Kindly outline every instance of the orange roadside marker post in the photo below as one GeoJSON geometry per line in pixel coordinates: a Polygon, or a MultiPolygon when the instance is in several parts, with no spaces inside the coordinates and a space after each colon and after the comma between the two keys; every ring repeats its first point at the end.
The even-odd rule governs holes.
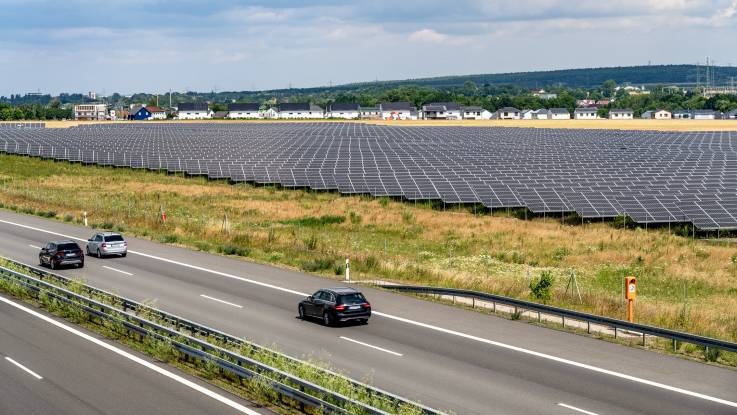
{"type": "Polygon", "coordinates": [[[630,322],[634,322],[634,301],[637,295],[636,286],[636,278],[633,276],[627,276],[624,281],[625,285],[625,298],[628,302],[627,309],[627,320],[630,322]]]}

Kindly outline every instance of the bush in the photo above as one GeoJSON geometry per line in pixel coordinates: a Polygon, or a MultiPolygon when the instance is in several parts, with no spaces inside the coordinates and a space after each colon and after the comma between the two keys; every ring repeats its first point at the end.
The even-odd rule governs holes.
{"type": "Polygon", "coordinates": [[[318,240],[317,236],[313,234],[314,235],[311,235],[307,238],[303,240],[304,243],[306,248],[311,251],[315,250],[317,248],[318,240]]]}
{"type": "Polygon", "coordinates": [[[163,235],[158,238],[161,243],[175,243],[179,242],[179,238],[177,235],[173,234],[165,234],[167,235],[163,235]]]}
{"type": "Polygon", "coordinates": [[[281,221],[282,224],[303,226],[308,227],[326,226],[327,225],[344,223],[346,219],[345,216],[335,215],[326,215],[324,216],[316,217],[312,216],[304,217],[303,218],[281,221]]]}
{"type": "Polygon", "coordinates": [[[349,217],[352,224],[360,224],[362,221],[362,217],[355,212],[351,211],[349,213],[349,217]]]}
{"type": "Polygon", "coordinates": [[[551,289],[554,282],[554,278],[550,271],[543,271],[540,276],[539,280],[534,280],[530,282],[530,289],[533,297],[538,300],[545,302],[549,301],[551,298],[551,289]]]}
{"type": "Polygon", "coordinates": [[[326,270],[333,268],[335,264],[335,260],[332,258],[323,258],[307,261],[302,262],[301,266],[303,270],[310,272],[316,272],[326,270]]]}
{"type": "Polygon", "coordinates": [[[250,254],[250,250],[245,247],[240,247],[236,245],[230,244],[225,244],[218,247],[218,252],[227,255],[247,256],[250,254]]]}

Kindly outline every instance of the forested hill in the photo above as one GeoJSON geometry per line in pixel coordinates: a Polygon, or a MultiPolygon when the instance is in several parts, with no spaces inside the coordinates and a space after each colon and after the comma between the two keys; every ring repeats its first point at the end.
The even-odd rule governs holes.
{"type": "MultiPolygon", "coordinates": [[[[648,65],[643,66],[568,69],[546,71],[467,75],[387,81],[377,82],[384,87],[395,87],[411,85],[439,88],[462,86],[466,82],[470,81],[480,85],[511,85],[527,88],[541,88],[553,86],[563,86],[571,88],[586,88],[598,86],[607,80],[614,80],[619,84],[629,83],[635,85],[694,85],[698,82],[704,85],[706,69],[702,66],[692,65],[648,65]]],[[[737,67],[711,67],[716,84],[727,85],[731,82],[733,76],[737,82],[737,67]]],[[[376,82],[367,82],[342,85],[331,87],[336,90],[349,90],[363,86],[376,85],[376,82]]],[[[322,92],[331,88],[309,88],[302,91],[307,92],[311,89],[322,92]]]]}

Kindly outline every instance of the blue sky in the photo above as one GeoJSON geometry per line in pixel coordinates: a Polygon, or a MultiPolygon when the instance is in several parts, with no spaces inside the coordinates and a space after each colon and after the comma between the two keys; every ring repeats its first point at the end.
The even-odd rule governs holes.
{"type": "Polygon", "coordinates": [[[555,0],[355,1],[186,1],[128,0],[120,2],[85,1],[0,0],[0,95],[37,91],[53,93],[91,91],[110,93],[268,89],[313,86],[379,79],[399,79],[458,74],[485,73],[658,63],[694,63],[710,56],[720,64],[737,64],[737,0],[555,0]]]}

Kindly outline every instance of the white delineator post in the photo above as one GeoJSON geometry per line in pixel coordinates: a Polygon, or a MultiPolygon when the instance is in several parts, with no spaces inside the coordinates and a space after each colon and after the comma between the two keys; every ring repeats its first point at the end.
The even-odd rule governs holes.
{"type": "Polygon", "coordinates": [[[346,282],[350,282],[350,271],[349,258],[346,258],[346,266],[345,270],[346,282]]]}
{"type": "Polygon", "coordinates": [[[83,213],[83,218],[84,226],[87,227],[88,225],[87,213],[85,210],[83,213]]]}

